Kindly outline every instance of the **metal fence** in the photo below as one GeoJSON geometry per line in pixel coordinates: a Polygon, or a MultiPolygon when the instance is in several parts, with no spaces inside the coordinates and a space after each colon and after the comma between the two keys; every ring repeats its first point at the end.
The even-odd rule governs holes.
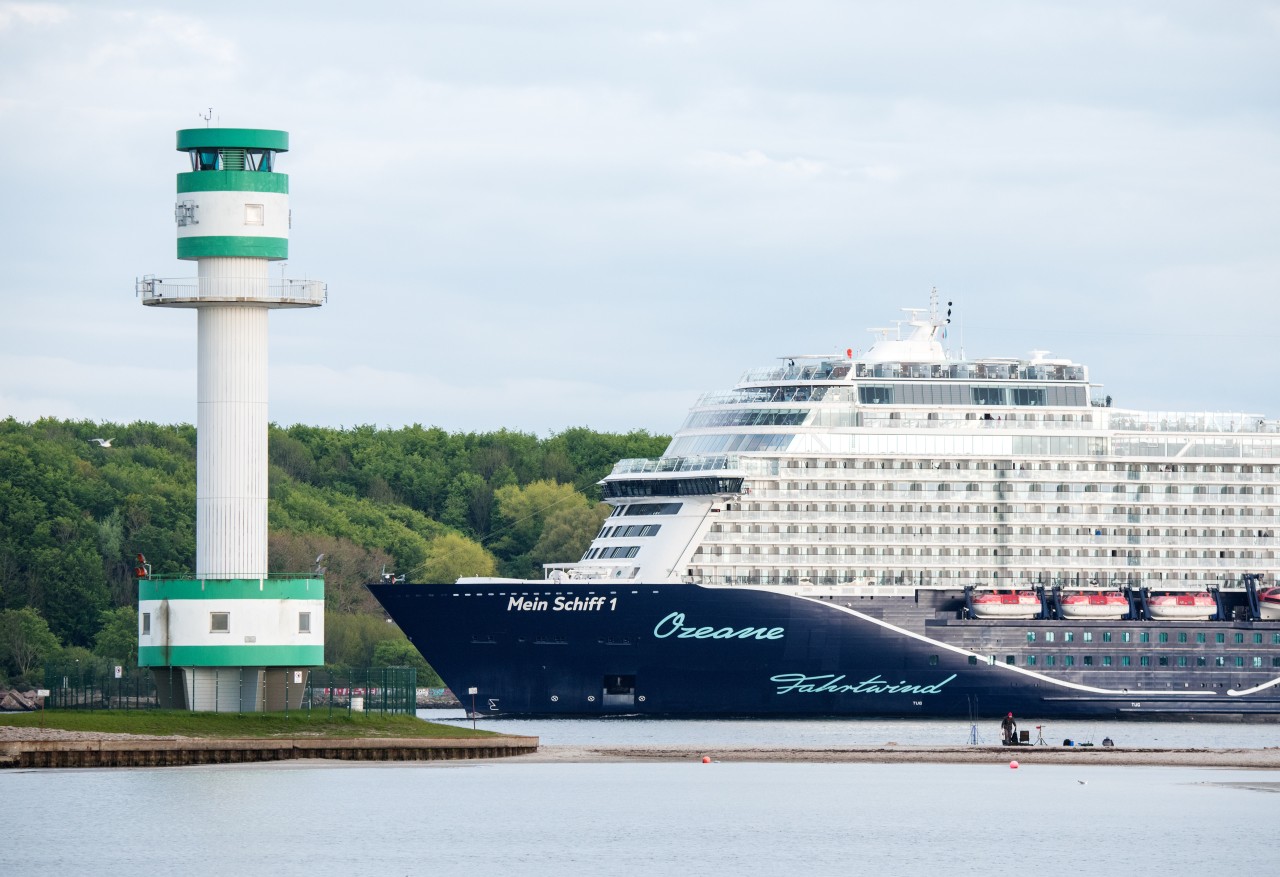
{"type": "Polygon", "coordinates": [[[45,702],[46,708],[79,709],[154,709],[157,705],[155,681],[149,669],[95,662],[75,662],[49,664],[44,667],[44,687],[51,692],[45,702]]]}
{"type": "MultiPolygon", "coordinates": [[[[363,668],[344,671],[312,669],[302,681],[294,682],[289,674],[263,681],[262,703],[267,709],[246,709],[243,705],[244,676],[238,667],[213,671],[212,691],[195,690],[200,682],[188,675],[189,667],[147,668],[80,661],[45,665],[43,686],[51,692],[44,705],[52,709],[156,709],[167,705],[157,688],[157,680],[170,692],[183,687],[185,679],[194,705],[202,711],[221,712],[269,711],[285,713],[324,710],[330,715],[336,712],[415,716],[417,705],[417,670],[410,667],[363,668]]],[[[211,688],[207,678],[202,687],[211,688]]]]}
{"type": "Polygon", "coordinates": [[[310,675],[309,693],[306,702],[310,709],[327,709],[330,713],[336,711],[375,713],[382,715],[415,715],[417,706],[417,670],[411,667],[384,667],[352,670],[344,673],[333,673],[326,670],[313,670],[310,675]]]}

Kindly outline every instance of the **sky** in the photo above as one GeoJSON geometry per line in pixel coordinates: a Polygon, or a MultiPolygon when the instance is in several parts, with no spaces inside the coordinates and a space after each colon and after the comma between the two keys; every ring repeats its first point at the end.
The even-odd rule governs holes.
{"type": "Polygon", "coordinates": [[[289,175],[293,220],[289,259],[270,273],[328,282],[325,307],[270,315],[270,419],[283,425],[437,425],[450,431],[675,430],[701,392],[730,388],[742,372],[791,355],[865,349],[875,328],[927,303],[931,287],[954,304],[949,346],[972,357],[1020,357],[1037,348],[1083,363],[1117,406],[1166,411],[1228,410],[1280,417],[1280,2],[857,2],[838,0],[440,2],[147,4],[0,2],[0,417],[194,422],[196,317],[191,311],[142,307],[133,290],[138,276],[194,277],[195,265],[175,258],[175,175],[189,166],[173,146],[176,129],[214,125],[287,129],[292,147],[277,168],[289,175]]]}

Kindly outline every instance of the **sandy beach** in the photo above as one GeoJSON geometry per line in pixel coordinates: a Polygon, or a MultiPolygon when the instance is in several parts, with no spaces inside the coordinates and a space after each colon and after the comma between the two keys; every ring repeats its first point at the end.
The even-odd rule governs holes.
{"type": "Polygon", "coordinates": [[[1236,749],[1005,746],[908,746],[890,745],[829,748],[708,747],[656,745],[652,746],[582,746],[542,744],[536,753],[511,757],[511,762],[557,762],[698,761],[707,756],[714,762],[911,763],[981,764],[1018,762],[1022,765],[1053,764],[1123,765],[1238,768],[1245,769],[1280,769],[1280,748],[1236,749]]]}

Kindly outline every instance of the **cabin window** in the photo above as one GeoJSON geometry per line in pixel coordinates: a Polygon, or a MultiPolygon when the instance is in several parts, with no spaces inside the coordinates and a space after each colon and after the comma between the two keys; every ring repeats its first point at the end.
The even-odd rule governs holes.
{"type": "Polygon", "coordinates": [[[1206,635],[1203,631],[1196,634],[1196,642],[1202,644],[1206,642],[1206,635]]]}
{"type": "Polygon", "coordinates": [[[1243,633],[1235,633],[1234,636],[1234,642],[1237,644],[1242,644],[1244,641],[1244,637],[1243,633]]]}
{"type": "Polygon", "coordinates": [[[1217,633],[1215,636],[1215,641],[1217,644],[1221,644],[1225,643],[1225,633],[1217,633]]]}
{"type": "Polygon", "coordinates": [[[1028,655],[1026,658],[1026,666],[1036,666],[1036,656],[1032,655],[1028,655]]]}
{"type": "Polygon", "coordinates": [[[935,654],[929,657],[929,666],[937,666],[939,662],[939,656],[935,654]]]}
{"type": "Polygon", "coordinates": [[[1184,630],[1183,632],[1179,632],[1178,637],[1178,643],[1186,643],[1188,640],[1187,634],[1184,630]]]}
{"type": "Polygon", "coordinates": [[[1028,631],[1026,634],[1026,641],[1029,643],[1034,643],[1036,640],[1036,633],[1033,631],[1028,631]]]}
{"type": "Polygon", "coordinates": [[[1045,666],[1054,666],[1055,662],[1055,656],[1051,655],[1045,655],[1045,666]]]}
{"type": "Polygon", "coordinates": [[[229,612],[210,612],[210,632],[215,633],[229,633],[229,612]]]}
{"type": "Polygon", "coordinates": [[[1045,631],[1044,638],[1045,642],[1054,642],[1055,638],[1055,631],[1045,631]]]}
{"type": "Polygon", "coordinates": [[[1108,667],[1112,665],[1112,660],[1111,656],[1102,656],[1102,666],[1108,667]]]}
{"type": "Polygon", "coordinates": [[[1235,659],[1235,667],[1244,667],[1244,658],[1241,656],[1237,656],[1235,659]]]}
{"type": "Polygon", "coordinates": [[[1082,633],[1082,641],[1087,642],[1093,642],[1093,633],[1090,631],[1086,631],[1082,633]]]}
{"type": "Polygon", "coordinates": [[[1074,666],[1074,656],[1068,655],[1063,657],[1063,662],[1064,666],[1074,666]]]}
{"type": "Polygon", "coordinates": [[[1121,656],[1121,666],[1127,667],[1131,665],[1131,657],[1126,655],[1121,656]]]}
{"type": "Polygon", "coordinates": [[[1160,643],[1168,643],[1168,632],[1159,632],[1158,638],[1160,643]]]}
{"type": "Polygon", "coordinates": [[[1112,642],[1112,634],[1108,631],[1104,631],[1102,634],[1102,642],[1112,642]]]}

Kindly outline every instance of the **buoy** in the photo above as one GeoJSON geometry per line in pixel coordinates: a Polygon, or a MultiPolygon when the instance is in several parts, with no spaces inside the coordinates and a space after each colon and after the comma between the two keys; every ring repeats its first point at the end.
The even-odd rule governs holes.
{"type": "Polygon", "coordinates": [[[703,756],[702,761],[703,764],[707,764],[711,763],[711,758],[708,756],[703,756]]]}
{"type": "Polygon", "coordinates": [[[1012,760],[1008,766],[1012,769],[1019,769],[1019,762],[1016,760],[1012,760]]]}

